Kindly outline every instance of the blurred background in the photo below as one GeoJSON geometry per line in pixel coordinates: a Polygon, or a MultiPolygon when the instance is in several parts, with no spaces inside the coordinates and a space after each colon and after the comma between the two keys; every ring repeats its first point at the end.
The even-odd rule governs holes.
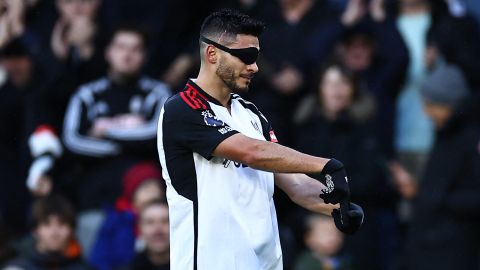
{"type": "Polygon", "coordinates": [[[480,0],[227,0],[223,1],[165,0],[0,0],[0,225],[0,268],[9,269],[169,269],[168,207],[156,147],[156,123],[161,106],[169,96],[182,90],[187,79],[196,76],[199,66],[198,34],[202,20],[212,11],[222,8],[234,8],[264,21],[268,27],[260,38],[259,71],[245,97],[254,102],[272,123],[280,143],[312,155],[337,158],[344,163],[349,174],[353,201],[364,207],[366,218],[362,229],[354,236],[344,236],[335,229],[331,218],[313,214],[295,205],[279,189],[275,194],[285,270],[349,270],[480,269],[480,0]]]}

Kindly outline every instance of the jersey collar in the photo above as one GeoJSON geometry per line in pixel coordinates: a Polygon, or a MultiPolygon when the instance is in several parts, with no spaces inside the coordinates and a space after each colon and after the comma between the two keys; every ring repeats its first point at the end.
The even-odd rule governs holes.
{"type": "MultiPolygon", "coordinates": [[[[195,83],[194,79],[189,79],[187,83],[187,88],[190,87],[194,88],[196,90],[205,97],[207,101],[223,107],[223,105],[216,99],[203,90],[202,88],[195,83]]],[[[232,95],[230,95],[230,98],[228,103],[231,104],[232,99],[232,95]]]]}

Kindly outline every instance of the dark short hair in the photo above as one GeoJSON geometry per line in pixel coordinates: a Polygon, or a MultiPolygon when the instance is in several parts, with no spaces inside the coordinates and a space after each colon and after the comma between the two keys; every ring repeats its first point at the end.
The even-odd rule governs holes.
{"type": "Polygon", "coordinates": [[[211,39],[217,39],[223,35],[227,35],[227,37],[234,38],[238,34],[253,35],[251,36],[259,37],[265,28],[265,24],[262,22],[247,15],[234,10],[226,9],[222,9],[211,14],[203,21],[200,32],[200,36],[204,36],[211,39]]]}
{"type": "Polygon", "coordinates": [[[343,79],[345,79],[347,83],[352,89],[352,99],[354,100],[358,98],[360,93],[360,80],[358,74],[353,71],[346,66],[343,62],[335,59],[332,60],[324,64],[320,69],[316,82],[317,82],[316,87],[318,88],[323,81],[328,71],[332,68],[337,69],[340,73],[343,79]]]}
{"type": "Polygon", "coordinates": [[[340,36],[339,42],[343,45],[348,46],[352,45],[354,42],[360,40],[364,42],[369,46],[374,48],[376,44],[375,45],[376,41],[375,35],[370,26],[370,25],[365,22],[364,22],[349,28],[344,31],[340,36]]]}
{"type": "Polygon", "coordinates": [[[311,213],[304,217],[303,224],[303,234],[305,235],[311,232],[314,227],[316,221],[321,221],[325,222],[325,221],[329,222],[333,222],[333,220],[331,216],[324,215],[316,213],[311,213]]]}
{"type": "Polygon", "coordinates": [[[35,229],[40,225],[48,222],[49,218],[53,216],[58,218],[64,223],[68,224],[71,228],[75,228],[75,212],[73,207],[69,201],[65,198],[59,195],[52,195],[38,199],[33,203],[32,210],[32,228],[35,229]]]}
{"type": "Polygon", "coordinates": [[[118,25],[111,33],[110,40],[109,38],[109,43],[111,43],[116,36],[120,33],[132,33],[138,35],[141,40],[145,49],[148,49],[150,40],[150,36],[148,31],[140,25],[132,23],[123,23],[125,24],[118,25]]]}

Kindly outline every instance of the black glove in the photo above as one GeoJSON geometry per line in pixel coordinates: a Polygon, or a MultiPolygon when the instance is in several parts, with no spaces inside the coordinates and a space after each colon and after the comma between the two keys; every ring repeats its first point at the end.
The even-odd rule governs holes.
{"type": "Polygon", "coordinates": [[[364,217],[364,213],[362,209],[359,205],[349,202],[342,202],[339,209],[334,209],[332,212],[332,216],[337,229],[346,234],[352,234],[356,232],[360,228],[363,223],[364,217]]]}
{"type": "Polygon", "coordinates": [[[330,159],[326,164],[323,169],[321,173],[307,174],[309,176],[320,181],[320,182],[326,186],[326,189],[322,190],[323,194],[318,195],[324,200],[325,203],[336,204],[344,201],[348,201],[350,196],[350,192],[346,172],[342,163],[335,159],[330,159]]]}

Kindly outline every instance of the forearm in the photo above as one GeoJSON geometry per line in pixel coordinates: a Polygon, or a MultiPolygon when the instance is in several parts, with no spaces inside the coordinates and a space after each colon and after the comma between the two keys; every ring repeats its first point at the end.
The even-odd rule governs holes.
{"type": "Polygon", "coordinates": [[[63,141],[66,147],[72,152],[79,155],[91,157],[110,157],[118,154],[121,150],[118,144],[110,140],[100,139],[86,134],[85,130],[81,128],[87,121],[86,111],[79,95],[75,95],[70,102],[69,106],[67,108],[63,130],[63,141]]]}
{"type": "Polygon", "coordinates": [[[325,187],[322,183],[303,174],[275,174],[275,181],[278,187],[285,191],[291,200],[297,204],[311,211],[327,215],[330,215],[333,209],[338,208],[338,205],[326,204],[319,196],[322,192],[325,187]]]}
{"type": "Polygon", "coordinates": [[[279,173],[316,173],[321,172],[324,166],[328,161],[328,159],[307,155],[287,147],[274,143],[266,142],[262,142],[257,145],[257,150],[255,151],[257,154],[252,161],[249,162],[251,167],[279,173]]]}
{"type": "Polygon", "coordinates": [[[274,143],[253,139],[240,134],[236,134],[227,139],[225,143],[221,143],[214,152],[214,156],[219,156],[245,164],[253,168],[278,173],[317,173],[322,172],[324,165],[330,160],[323,158],[307,155],[290,148],[274,143]]]}

